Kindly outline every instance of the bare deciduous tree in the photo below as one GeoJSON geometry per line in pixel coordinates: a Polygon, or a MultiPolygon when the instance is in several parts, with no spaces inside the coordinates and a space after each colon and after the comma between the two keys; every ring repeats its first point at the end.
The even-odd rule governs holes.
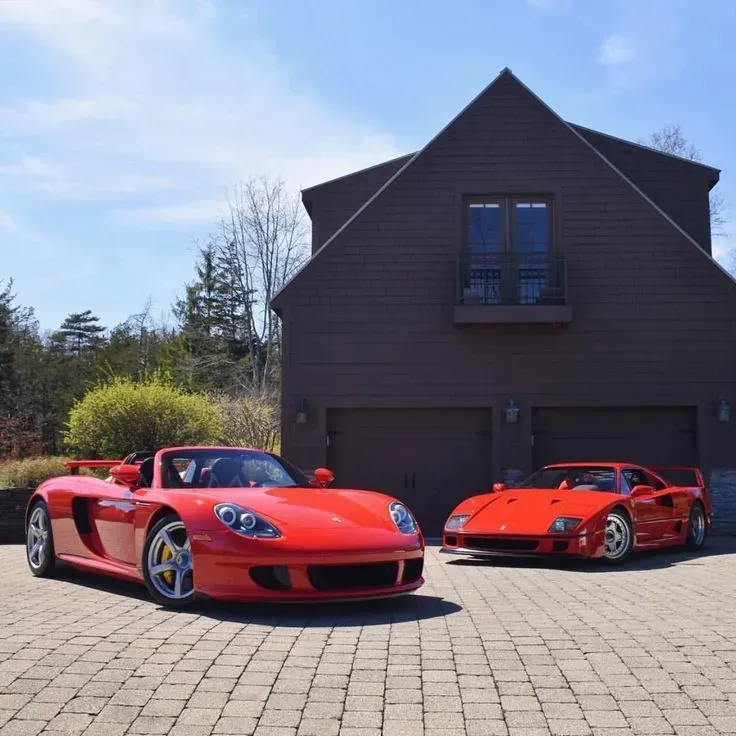
{"type": "Polygon", "coordinates": [[[227,445],[236,446],[250,446],[275,451],[279,451],[280,421],[278,391],[273,387],[265,387],[257,390],[250,386],[226,393],[222,392],[212,395],[212,400],[220,410],[223,429],[222,441],[227,445]]]}
{"type": "MultiPolygon", "coordinates": [[[[674,125],[667,124],[644,140],[640,141],[642,144],[663,152],[684,158],[691,161],[702,163],[702,157],[700,151],[683,136],[680,124],[674,125]]],[[[717,237],[724,237],[728,236],[726,208],[724,199],[720,192],[713,189],[710,193],[710,211],[711,235],[717,237]]]]}
{"type": "Polygon", "coordinates": [[[227,215],[220,220],[218,233],[214,242],[221,264],[226,263],[231,270],[233,281],[233,291],[231,297],[237,299],[245,319],[244,331],[250,348],[251,364],[251,382],[254,390],[261,390],[271,382],[277,374],[280,354],[280,324],[269,305],[271,298],[298,269],[308,256],[309,227],[297,193],[290,192],[283,181],[260,176],[238,185],[229,198],[227,215]]]}

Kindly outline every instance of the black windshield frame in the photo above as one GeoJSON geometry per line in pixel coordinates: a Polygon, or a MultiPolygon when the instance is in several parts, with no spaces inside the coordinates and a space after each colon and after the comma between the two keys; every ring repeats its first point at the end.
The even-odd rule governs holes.
{"type": "Polygon", "coordinates": [[[569,490],[586,490],[611,493],[618,493],[618,475],[616,467],[609,465],[572,465],[545,466],[529,476],[520,483],[516,488],[527,489],[566,490],[562,482],[568,479],[569,490]],[[583,476],[592,476],[592,482],[588,482],[588,478],[583,476]]]}
{"type": "MultiPolygon", "coordinates": [[[[177,489],[219,487],[225,485],[231,487],[312,487],[312,483],[306,474],[294,465],[275,453],[265,451],[242,448],[184,448],[180,450],[168,450],[161,454],[161,487],[165,489],[177,489]],[[211,467],[219,459],[228,459],[245,467],[245,463],[261,463],[263,469],[272,471],[276,475],[280,475],[280,479],[267,482],[211,485],[209,478],[206,483],[202,479],[202,472],[211,467]],[[178,468],[174,465],[174,461],[183,461],[188,464],[195,463],[192,469],[186,469],[181,462],[178,468]]],[[[244,473],[247,482],[248,473],[244,473]]]]}

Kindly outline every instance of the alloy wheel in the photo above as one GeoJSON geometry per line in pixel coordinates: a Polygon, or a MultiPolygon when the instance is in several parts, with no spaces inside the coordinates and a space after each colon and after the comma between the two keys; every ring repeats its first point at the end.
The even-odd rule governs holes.
{"type": "Polygon", "coordinates": [[[50,522],[45,508],[39,504],[33,509],[29,522],[27,532],[27,554],[29,564],[34,571],[40,570],[43,566],[48,553],[50,530],[50,522]]]}
{"type": "Polygon", "coordinates": [[[692,537],[693,543],[697,546],[702,545],[706,535],[706,524],[704,512],[702,508],[698,503],[693,507],[691,517],[692,537]]]}
{"type": "Polygon", "coordinates": [[[159,529],[150,543],[147,558],[148,570],[153,587],[164,598],[173,601],[183,601],[194,595],[191,545],[184,524],[177,520],[169,523],[159,529]]]}
{"type": "Polygon", "coordinates": [[[606,521],[604,541],[604,550],[606,558],[613,561],[625,556],[631,544],[631,532],[629,527],[625,520],[618,514],[613,513],[608,516],[606,521]]]}

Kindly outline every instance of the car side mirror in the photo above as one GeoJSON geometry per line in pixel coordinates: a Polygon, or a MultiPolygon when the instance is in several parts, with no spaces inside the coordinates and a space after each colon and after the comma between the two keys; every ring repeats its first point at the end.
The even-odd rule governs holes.
{"type": "Polygon", "coordinates": [[[327,488],[334,480],[335,476],[328,468],[318,468],[314,471],[313,480],[315,485],[321,488],[327,488]]]}
{"type": "Polygon", "coordinates": [[[500,493],[506,490],[506,486],[503,482],[498,482],[493,484],[492,488],[492,492],[500,493]]]}
{"type": "Polygon", "coordinates": [[[138,485],[140,477],[140,471],[138,465],[132,465],[120,464],[110,468],[110,474],[115,481],[130,488],[134,488],[138,485]]]}
{"type": "Polygon", "coordinates": [[[652,486],[646,485],[637,485],[632,488],[631,493],[631,497],[637,497],[654,494],[655,490],[652,486]]]}

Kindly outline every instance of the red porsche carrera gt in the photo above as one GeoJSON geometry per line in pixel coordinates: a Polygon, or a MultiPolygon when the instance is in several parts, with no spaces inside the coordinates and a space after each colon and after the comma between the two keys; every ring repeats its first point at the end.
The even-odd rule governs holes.
{"type": "Polygon", "coordinates": [[[313,480],[277,454],[248,448],[216,447],[182,447],[129,455],[125,460],[68,461],[71,474],[42,482],[29,501],[26,517],[27,561],[34,576],[50,576],[57,559],[88,570],[144,583],[154,601],[169,607],[183,607],[200,595],[229,600],[305,600],[386,597],[408,593],[423,585],[424,538],[410,510],[394,498],[372,491],[331,489],[332,473],[325,468],[315,471],[313,480]],[[78,474],[81,467],[111,468],[107,480],[78,474]]]}
{"type": "Polygon", "coordinates": [[[708,491],[698,468],[647,468],[633,464],[617,463],[578,463],[549,465],[533,474],[516,488],[508,489],[502,484],[494,484],[493,492],[467,498],[453,510],[444,527],[442,552],[476,557],[499,556],[575,555],[602,559],[610,563],[621,563],[632,551],[682,545],[693,551],[702,547],[712,524],[712,509],[708,491]]]}

